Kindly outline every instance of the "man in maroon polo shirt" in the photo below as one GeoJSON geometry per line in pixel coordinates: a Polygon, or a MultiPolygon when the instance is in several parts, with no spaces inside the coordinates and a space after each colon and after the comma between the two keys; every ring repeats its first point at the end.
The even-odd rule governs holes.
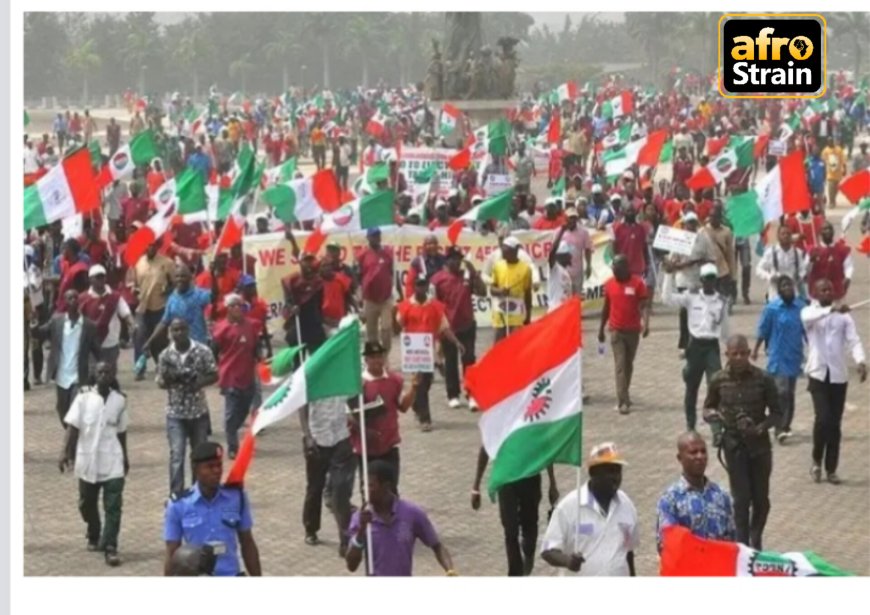
{"type": "Polygon", "coordinates": [[[363,311],[366,327],[366,341],[371,342],[379,342],[388,354],[391,346],[392,332],[394,261],[392,252],[381,245],[381,233],[379,228],[370,228],[367,232],[369,247],[360,254],[359,263],[363,303],[363,311]]]}
{"type": "MultiPolygon", "coordinates": [[[[432,277],[431,283],[435,291],[435,296],[445,307],[450,328],[466,350],[461,357],[463,371],[475,363],[476,325],[472,295],[486,297],[486,287],[477,271],[469,261],[465,261],[460,247],[452,246],[446,252],[446,267],[432,277]],[[463,261],[467,270],[462,269],[463,261]]],[[[442,347],[445,364],[445,378],[449,408],[459,408],[461,404],[460,396],[461,390],[459,367],[459,355],[457,347],[448,339],[442,339],[442,347]]],[[[474,402],[469,400],[470,407],[474,411],[474,402]]]]}
{"type": "Polygon", "coordinates": [[[646,338],[649,333],[649,292],[641,277],[631,274],[627,257],[618,254],[612,261],[613,276],[604,286],[604,305],[602,311],[598,339],[601,344],[605,342],[605,327],[609,327],[615,364],[617,396],[618,403],[616,408],[620,414],[629,414],[632,403],[629,392],[633,370],[633,365],[641,334],[646,338]]]}
{"type": "MultiPolygon", "coordinates": [[[[362,446],[360,430],[359,412],[365,411],[365,426],[367,461],[382,460],[389,464],[395,471],[395,487],[398,487],[400,461],[398,446],[400,442],[398,412],[405,413],[411,406],[416,393],[417,378],[412,379],[410,390],[403,394],[403,379],[401,374],[389,371],[386,367],[386,350],[379,342],[366,342],[363,353],[365,366],[362,376],[363,382],[363,403],[371,408],[367,410],[357,408],[358,412],[352,415],[350,432],[352,445],[362,473],[362,446]]],[[[352,407],[357,398],[351,398],[348,403],[352,407]]]]}
{"type": "Polygon", "coordinates": [[[245,302],[242,296],[234,293],[226,296],[224,301],[227,312],[226,317],[214,326],[213,338],[218,350],[219,386],[224,399],[225,433],[226,433],[228,454],[231,459],[235,458],[239,446],[238,431],[244,423],[250,411],[256,390],[254,378],[256,372],[258,340],[261,328],[258,322],[245,317],[243,310],[245,302]]]}
{"type": "Polygon", "coordinates": [[[645,227],[637,223],[637,211],[633,205],[627,202],[623,221],[615,224],[613,230],[614,234],[613,249],[614,255],[622,254],[627,258],[631,274],[644,278],[648,265],[647,232],[645,227]]]}

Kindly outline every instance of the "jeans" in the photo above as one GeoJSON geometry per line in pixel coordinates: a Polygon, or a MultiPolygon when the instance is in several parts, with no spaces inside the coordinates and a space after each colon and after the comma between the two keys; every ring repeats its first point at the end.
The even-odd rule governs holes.
{"type": "Polygon", "coordinates": [[[770,509],[769,490],[769,482],[772,469],[772,453],[769,447],[758,451],[751,451],[739,441],[734,441],[726,432],[723,450],[729,478],[730,489],[733,501],[737,541],[758,550],[762,550],[762,535],[770,509]]]}
{"type": "Polygon", "coordinates": [[[235,455],[239,447],[238,431],[243,425],[250,412],[257,388],[253,384],[246,389],[231,388],[220,391],[224,397],[224,423],[228,453],[235,455]]]}
{"type": "MultiPolygon", "coordinates": [[[[443,339],[442,344],[443,351],[446,387],[448,399],[454,399],[459,397],[461,393],[461,386],[459,368],[460,359],[457,347],[450,340],[443,339]]],[[[464,331],[454,333],[465,348],[465,353],[460,357],[463,371],[475,363],[476,322],[471,327],[464,331]]]]}
{"type": "Polygon", "coordinates": [[[122,509],[122,497],[125,481],[124,477],[120,477],[101,482],[91,483],[79,479],[79,511],[83,520],[87,525],[87,539],[89,543],[98,545],[100,551],[117,551],[122,509]],[[98,507],[99,493],[102,488],[103,495],[103,505],[106,525],[102,526],[98,507]]]}
{"type": "MultiPolygon", "coordinates": [[[[210,423],[208,412],[194,419],[183,419],[167,417],[167,431],[170,450],[169,472],[170,476],[170,494],[179,495],[185,490],[184,466],[186,454],[186,445],[188,441],[192,449],[201,443],[207,441],[210,423]]],[[[193,470],[191,466],[191,475],[193,478],[193,470]]]]}
{"type": "Polygon", "coordinates": [[[697,421],[697,403],[698,393],[702,379],[705,375],[708,386],[711,378],[717,371],[721,370],[720,348],[718,339],[704,339],[690,338],[686,351],[686,363],[683,369],[683,379],[686,385],[684,400],[684,407],[687,428],[690,432],[695,430],[697,421]]]}
{"type": "Polygon", "coordinates": [[[773,375],[777,390],[780,408],[783,416],[781,425],[775,427],[775,435],[785,432],[789,432],[794,414],[795,408],[795,394],[797,378],[778,375],[773,375]]]}
{"type": "Polygon", "coordinates": [[[56,386],[56,409],[63,429],[67,428],[64,422],[64,419],[72,403],[78,392],[78,388],[77,384],[73,384],[71,387],[67,388],[56,386]]]}
{"type": "Polygon", "coordinates": [[[498,498],[500,518],[503,527],[508,564],[508,576],[526,576],[531,572],[534,562],[538,532],[539,506],[542,497],[541,484],[541,475],[537,474],[505,485],[498,491],[498,498]],[[522,532],[522,539],[520,542],[520,532],[522,532]]]}
{"type": "MultiPolygon", "coordinates": [[[[136,315],[137,324],[137,328],[134,340],[134,362],[138,360],[143,353],[144,343],[150,338],[163,316],[165,310],[161,309],[160,310],[148,311],[136,315]]],[[[156,359],[158,354],[156,346],[152,348],[152,356],[156,359]]]]}
{"type": "Polygon", "coordinates": [[[815,465],[821,466],[823,461],[826,473],[831,474],[836,472],[838,465],[841,440],[841,426],[846,397],[848,383],[831,383],[828,374],[824,381],[809,378],[808,390],[812,398],[815,415],[813,431],[813,441],[812,458],[815,465]]]}
{"type": "Polygon", "coordinates": [[[618,406],[631,406],[631,401],[629,391],[633,373],[633,365],[640,339],[640,332],[634,331],[619,331],[613,330],[611,334],[611,343],[615,364],[615,375],[618,406]]]}
{"type": "Polygon", "coordinates": [[[307,535],[315,534],[321,529],[321,507],[328,475],[330,484],[329,495],[332,510],[338,529],[340,540],[346,540],[345,534],[349,526],[351,515],[351,498],[356,467],[352,446],[348,438],[330,447],[317,446],[316,454],[305,456],[306,476],[306,488],[303,509],[303,525],[307,535]]]}
{"type": "Polygon", "coordinates": [[[412,406],[415,413],[418,419],[422,424],[431,423],[431,418],[429,397],[429,393],[434,377],[433,373],[426,373],[424,372],[419,374],[419,379],[412,406]]]}

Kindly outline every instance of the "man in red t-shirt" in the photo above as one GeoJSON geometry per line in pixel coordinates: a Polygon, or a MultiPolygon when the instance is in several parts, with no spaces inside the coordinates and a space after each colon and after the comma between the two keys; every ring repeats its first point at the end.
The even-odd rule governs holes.
{"type": "MultiPolygon", "coordinates": [[[[363,402],[368,409],[353,408],[357,411],[351,415],[350,434],[354,452],[361,468],[362,452],[360,418],[360,412],[365,412],[366,450],[367,461],[381,460],[389,464],[393,468],[396,478],[395,488],[398,488],[399,466],[399,446],[400,440],[398,414],[407,412],[416,394],[417,377],[412,378],[410,390],[403,394],[403,379],[401,374],[389,371],[386,367],[387,350],[378,342],[366,342],[363,353],[365,366],[362,376],[363,386],[363,402]]],[[[353,407],[355,398],[349,400],[349,406],[353,407]]]]}
{"type": "Polygon", "coordinates": [[[625,256],[628,260],[630,274],[644,278],[648,267],[648,258],[647,241],[648,233],[647,229],[636,222],[637,212],[633,206],[628,205],[624,212],[624,217],[622,221],[614,224],[613,229],[614,234],[613,249],[614,255],[620,254],[625,256]]]}
{"type": "Polygon", "coordinates": [[[393,291],[394,275],[394,261],[392,251],[381,246],[381,231],[377,228],[372,228],[367,230],[367,236],[369,247],[360,254],[358,261],[361,280],[361,287],[363,303],[363,311],[366,327],[366,340],[371,342],[379,341],[388,353],[391,346],[392,336],[393,291]]]}
{"type": "Polygon", "coordinates": [[[268,332],[267,323],[269,316],[269,307],[265,300],[258,296],[256,281],[254,277],[250,275],[243,275],[240,279],[237,290],[241,294],[247,305],[246,317],[256,322],[258,333],[263,341],[267,357],[272,357],[271,338],[268,332]]]}
{"type": "Polygon", "coordinates": [[[324,259],[320,265],[320,274],[323,280],[323,293],[322,308],[323,322],[327,337],[335,333],[342,318],[346,316],[351,307],[357,309],[351,292],[352,286],[352,281],[345,273],[336,270],[336,262],[330,259],[324,259]]]}
{"type": "Polygon", "coordinates": [[[224,299],[228,294],[235,292],[241,277],[241,272],[228,267],[228,255],[225,251],[215,255],[214,267],[206,270],[196,277],[195,283],[198,287],[211,290],[216,282],[217,294],[213,303],[216,307],[215,314],[211,315],[211,307],[207,308],[206,317],[216,320],[226,317],[227,312],[224,299]]]}
{"type": "MultiPolygon", "coordinates": [[[[458,348],[448,339],[443,340],[444,372],[449,408],[459,408],[461,404],[460,397],[461,392],[459,366],[460,359],[463,372],[475,362],[476,321],[474,315],[473,295],[486,298],[486,287],[482,279],[470,261],[465,261],[461,249],[452,245],[446,252],[446,266],[432,277],[430,281],[435,291],[435,298],[442,303],[451,329],[464,346],[465,352],[459,353],[458,348]],[[467,270],[462,268],[464,262],[467,270]]],[[[474,410],[474,402],[469,400],[470,408],[474,410]]]]}
{"type": "MultiPolygon", "coordinates": [[[[447,338],[462,354],[466,354],[464,346],[451,331],[444,305],[436,299],[428,299],[429,283],[426,275],[421,275],[415,280],[414,295],[398,304],[396,312],[396,333],[429,334],[431,343],[430,347],[433,357],[433,363],[438,340],[442,337],[447,338]]],[[[433,372],[420,372],[413,407],[423,432],[431,432],[431,419],[429,399],[429,392],[433,379],[433,372]]]]}
{"type": "Polygon", "coordinates": [[[258,360],[257,351],[259,335],[259,324],[255,321],[245,317],[243,310],[245,302],[242,296],[232,293],[223,298],[227,317],[214,326],[213,337],[218,353],[219,386],[224,399],[224,415],[228,454],[230,459],[234,459],[239,446],[238,431],[243,425],[250,411],[256,389],[254,379],[258,360]]]}
{"type": "Polygon", "coordinates": [[[639,276],[631,274],[628,259],[623,255],[617,255],[612,262],[613,277],[604,286],[604,305],[602,311],[598,339],[602,345],[605,340],[605,327],[609,328],[615,364],[616,386],[618,403],[616,408],[620,414],[628,414],[632,404],[629,391],[633,370],[633,365],[641,334],[646,338],[649,333],[649,294],[646,286],[639,276]]]}
{"type": "Polygon", "coordinates": [[[562,227],[566,223],[566,219],[564,215],[560,210],[558,201],[552,197],[546,200],[545,209],[545,215],[535,220],[531,227],[535,230],[554,230],[562,227]]]}

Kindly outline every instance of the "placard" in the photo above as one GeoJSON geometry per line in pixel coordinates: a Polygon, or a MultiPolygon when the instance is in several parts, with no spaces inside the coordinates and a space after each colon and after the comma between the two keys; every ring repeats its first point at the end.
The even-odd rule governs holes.
{"type": "Polygon", "coordinates": [[[653,244],[653,248],[686,256],[691,256],[697,236],[697,234],[692,232],[668,226],[662,224],[658,228],[653,244]]]}
{"type": "Polygon", "coordinates": [[[428,333],[408,333],[402,332],[400,338],[402,372],[407,373],[430,373],[434,372],[434,343],[432,334],[428,333]]]}

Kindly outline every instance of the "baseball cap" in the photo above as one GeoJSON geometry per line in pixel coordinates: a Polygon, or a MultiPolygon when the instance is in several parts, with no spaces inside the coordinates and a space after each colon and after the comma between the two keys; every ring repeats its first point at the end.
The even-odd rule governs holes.
{"type": "Polygon", "coordinates": [[[437,209],[443,207],[448,207],[448,205],[446,201],[442,200],[438,200],[435,205],[436,210],[437,209]]]}
{"type": "Polygon", "coordinates": [[[587,462],[587,468],[591,468],[599,465],[612,464],[625,466],[627,463],[618,450],[613,442],[606,442],[593,447],[590,453],[587,462]]]}
{"type": "Polygon", "coordinates": [[[382,355],[387,352],[380,342],[366,342],[364,346],[363,356],[373,356],[382,355]]]}
{"type": "Polygon", "coordinates": [[[485,201],[483,197],[479,195],[474,195],[471,199],[472,204],[481,202],[485,201]]]}
{"type": "Polygon", "coordinates": [[[690,222],[699,222],[699,219],[697,215],[693,212],[686,212],[682,217],[682,221],[683,223],[690,222]]]}
{"type": "Polygon", "coordinates": [[[621,195],[617,193],[614,193],[614,194],[610,196],[610,202],[621,201],[622,199],[621,195]]]}
{"type": "Polygon", "coordinates": [[[254,277],[248,274],[245,274],[241,276],[237,285],[238,288],[244,288],[256,285],[256,281],[254,277]]]}
{"type": "Polygon", "coordinates": [[[603,192],[603,189],[601,185],[596,183],[592,185],[592,187],[591,192],[594,194],[603,192]]]}
{"type": "Polygon", "coordinates": [[[366,236],[369,237],[377,236],[381,234],[381,230],[377,227],[373,227],[368,229],[367,228],[366,236]]]}
{"type": "Polygon", "coordinates": [[[233,293],[228,293],[224,298],[224,306],[228,307],[237,303],[244,303],[244,299],[239,294],[233,293]]]}
{"type": "Polygon", "coordinates": [[[107,273],[105,268],[101,265],[97,264],[92,266],[89,270],[89,277],[95,277],[101,275],[106,275],[107,273]]]}
{"type": "Polygon", "coordinates": [[[429,284],[429,280],[428,280],[426,275],[422,273],[415,278],[415,285],[427,285],[429,284]]]}
{"type": "Polygon", "coordinates": [[[341,246],[337,241],[333,240],[326,244],[326,248],[329,249],[335,249],[340,250],[341,246]]]}
{"type": "Polygon", "coordinates": [[[191,453],[191,462],[196,463],[205,462],[215,460],[219,460],[223,458],[223,448],[220,444],[213,442],[208,441],[200,443],[194,447],[191,453]]]}
{"type": "Polygon", "coordinates": [[[516,249],[520,247],[520,243],[517,238],[512,236],[507,236],[503,241],[504,246],[512,249],[516,249]]]}
{"type": "Polygon", "coordinates": [[[700,277],[718,277],[718,270],[715,264],[711,263],[708,263],[701,266],[700,271],[700,277]]]}
{"type": "Polygon", "coordinates": [[[569,207],[565,210],[565,214],[567,218],[575,217],[579,218],[579,214],[576,208],[574,207],[569,207]]]}

